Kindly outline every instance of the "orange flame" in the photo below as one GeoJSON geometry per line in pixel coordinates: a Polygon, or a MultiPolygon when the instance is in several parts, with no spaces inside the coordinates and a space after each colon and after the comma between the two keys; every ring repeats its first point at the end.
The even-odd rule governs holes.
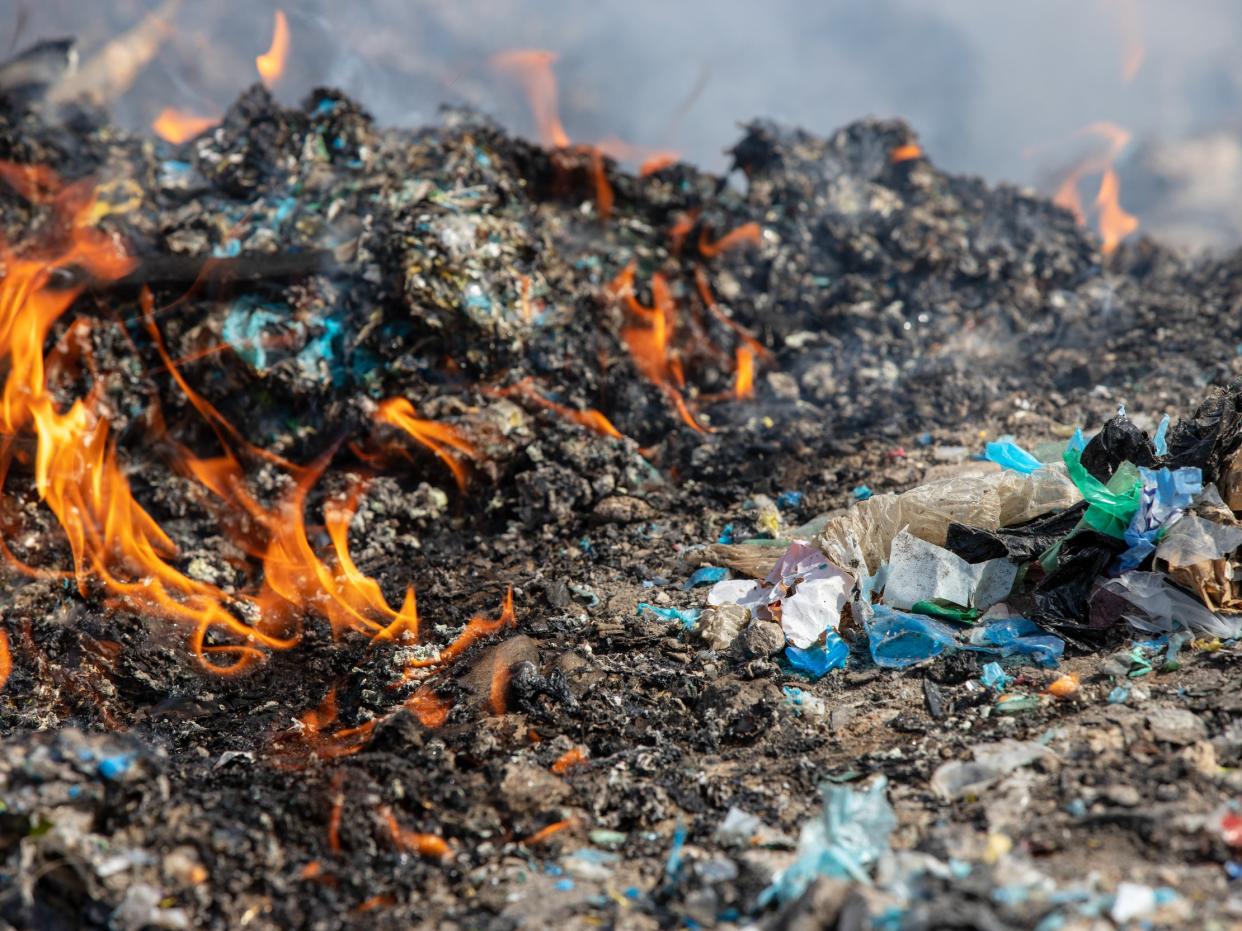
{"type": "Polygon", "coordinates": [[[1121,48],[1121,76],[1124,84],[1131,84],[1140,71],[1145,60],[1146,52],[1143,34],[1143,24],[1141,10],[1137,0],[1104,0],[1105,7],[1110,11],[1116,22],[1121,48]]]}
{"type": "Polygon", "coordinates": [[[421,445],[428,449],[448,467],[461,491],[465,490],[469,474],[469,467],[462,459],[476,459],[480,453],[456,428],[430,420],[417,418],[412,404],[405,398],[393,397],[380,403],[375,415],[376,421],[398,427],[421,445]]]}
{"type": "Polygon", "coordinates": [[[507,388],[497,390],[493,393],[503,397],[518,396],[551,411],[561,417],[598,434],[620,440],[626,438],[601,411],[593,409],[579,410],[562,405],[547,398],[534,386],[532,378],[527,377],[507,388]]]}
{"type": "Polygon", "coordinates": [[[392,811],[386,806],[380,806],[378,812],[388,828],[394,843],[398,848],[416,853],[422,856],[435,859],[444,859],[451,855],[452,850],[449,844],[441,837],[435,834],[415,832],[401,827],[392,811]]]}
{"type": "Polygon", "coordinates": [[[559,119],[557,82],[552,66],[558,58],[556,53],[543,50],[512,50],[496,54],[488,60],[492,68],[518,82],[526,95],[542,144],[553,148],[564,148],[570,146],[570,140],[559,119]]]}
{"type": "Polygon", "coordinates": [[[557,834],[578,824],[574,819],[565,819],[549,824],[520,842],[525,846],[532,846],[544,843],[557,834]]]}
{"type": "Polygon", "coordinates": [[[170,107],[165,107],[150,126],[157,136],[173,144],[180,144],[193,138],[214,127],[219,122],[217,117],[205,116],[188,111],[170,107]]]}
{"type": "Polygon", "coordinates": [[[634,265],[631,261],[614,280],[609,287],[611,293],[622,298],[633,317],[637,318],[638,323],[623,326],[620,335],[641,374],[666,392],[684,422],[698,433],[707,433],[690,411],[679,389],[685,380],[679,360],[669,355],[669,336],[675,325],[676,307],[664,275],[658,272],[652,275],[651,283],[653,307],[644,307],[633,294],[634,265]]]}
{"type": "Polygon", "coordinates": [[[762,231],[760,225],[755,222],[748,222],[736,228],[714,242],[709,240],[707,230],[701,230],[698,246],[700,254],[707,258],[713,258],[724,252],[745,244],[758,246],[762,240],[762,231]]]}
{"type": "Polygon", "coordinates": [[[1096,122],[1085,127],[1075,135],[1093,135],[1105,141],[1105,149],[1086,158],[1071,170],[1054,194],[1053,202],[1071,212],[1080,224],[1086,224],[1086,215],[1078,187],[1085,176],[1098,173],[1101,177],[1095,204],[1103,254],[1110,255],[1124,237],[1137,230],[1140,225],[1138,219],[1120,206],[1120,183],[1113,166],[1116,159],[1129,143],[1131,136],[1127,130],[1109,122],[1096,122]]]}
{"type": "Polygon", "coordinates": [[[287,18],[282,9],[276,9],[274,19],[273,34],[270,47],[267,52],[256,57],[255,65],[263,82],[270,90],[280,78],[285,70],[290,47],[290,34],[287,18]]]}
{"type": "Polygon", "coordinates": [[[573,747],[556,760],[550,768],[553,773],[559,775],[563,775],[572,768],[586,762],[588,758],[586,750],[581,747],[573,747]]]}
{"type": "Polygon", "coordinates": [[[737,347],[736,354],[736,367],[734,389],[734,396],[739,399],[746,399],[754,396],[754,355],[748,347],[737,347]]]}
{"type": "Polygon", "coordinates": [[[923,157],[923,151],[918,144],[908,143],[896,147],[892,149],[889,155],[889,159],[890,163],[895,164],[923,157]]]}
{"type": "Polygon", "coordinates": [[[3,689],[12,672],[12,660],[9,637],[5,630],[0,629],[0,689],[3,689]]]}

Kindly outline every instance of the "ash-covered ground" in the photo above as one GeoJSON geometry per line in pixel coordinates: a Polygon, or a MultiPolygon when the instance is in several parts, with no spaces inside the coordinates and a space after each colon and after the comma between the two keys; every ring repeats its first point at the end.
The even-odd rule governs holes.
{"type": "MultiPolygon", "coordinates": [[[[257,261],[255,274],[234,279],[190,262],[153,281],[158,330],[181,374],[249,443],[298,462],[333,457],[306,508],[309,522],[351,474],[374,475],[350,529],[350,552],[393,605],[414,585],[427,643],[449,644],[473,615],[493,616],[512,585],[517,626],[479,641],[424,680],[451,709],[436,727],[401,709],[399,648],[331,632],[311,611],[303,641],[237,678],[214,677],[194,663],[179,632],[62,581],[8,574],[1,598],[14,669],[0,696],[0,919],[18,927],[661,927],[1065,927],[1108,913],[1119,882],[1177,889],[1158,920],[1188,927],[1236,921],[1219,812],[1236,792],[1242,741],[1233,644],[1183,650],[1179,668],[1129,680],[1103,650],[1065,658],[1084,683],[1075,697],[1004,716],[976,685],[980,663],[963,652],[900,673],[873,667],[859,648],[846,668],[811,684],[781,662],[782,641],[752,631],[722,639],[635,608],[702,606],[682,585],[729,526],[737,542],[773,528],[759,495],[781,502],[779,535],[854,500],[856,487],[896,491],[959,469],[987,440],[1011,433],[1032,444],[1099,427],[1123,402],[1138,425],[1187,414],[1207,387],[1239,375],[1239,258],[1188,261],[1143,238],[1105,259],[1070,214],[1027,192],[944,174],[923,157],[893,160],[916,136],[902,122],[860,121],[825,139],[761,122],[745,128],[724,179],[679,164],[640,178],[620,173],[585,149],[548,153],[462,111],[418,132],[377,130],[357,104],[327,91],[285,110],[256,88],[239,99],[219,128],[179,148],[119,132],[89,112],[59,122],[13,110],[0,121],[0,157],[93,180],[108,206],[93,217],[134,255],[257,261]],[[873,886],[823,879],[793,903],[763,902],[763,892],[793,857],[801,827],[821,809],[820,783],[852,784],[885,775],[903,859],[873,886]],[[400,438],[375,422],[376,403],[393,396],[469,435],[480,451],[464,492],[434,455],[373,458],[400,438]],[[986,790],[947,802],[928,783],[941,764],[999,740],[1042,741],[1050,752],[986,790]],[[626,343],[631,312],[611,284],[633,263],[634,298],[643,308],[671,300],[669,352],[685,376],[660,386],[626,343]],[[350,755],[317,754],[303,731],[332,689],[340,727],[380,723],[350,755]],[[734,397],[734,362],[750,333],[762,346],[753,398],[734,397]],[[263,255],[306,255],[325,249],[296,274],[264,274],[263,255]],[[564,411],[602,411],[623,438],[590,431],[564,411]],[[722,237],[753,222],[760,233],[722,250],[722,237]],[[449,853],[407,841],[412,833],[442,837],[449,853]],[[1126,703],[1107,703],[1119,677],[1131,687],[1126,703]],[[677,413],[679,395],[702,432],[677,413]]],[[[181,569],[233,591],[253,583],[255,566],[224,531],[206,490],[171,466],[177,449],[211,457],[219,440],[163,365],[140,303],[134,280],[90,283],[53,335],[66,341],[74,319],[89,319],[85,365],[63,399],[101,391],[133,493],[176,543],[181,569]]],[[[4,541],[32,566],[67,568],[70,552],[19,456],[4,487],[4,541]]],[[[7,189],[0,196],[5,241],[35,241],[50,214],[7,189]]],[[[270,465],[253,464],[253,494],[270,499],[284,486],[270,465]]],[[[1017,684],[1036,694],[1054,675],[1030,667],[1017,684]]]]}

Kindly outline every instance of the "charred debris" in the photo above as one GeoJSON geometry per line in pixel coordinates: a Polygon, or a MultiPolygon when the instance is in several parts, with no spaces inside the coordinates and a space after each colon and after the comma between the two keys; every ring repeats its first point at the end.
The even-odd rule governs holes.
{"type": "MultiPolygon", "coordinates": [[[[1211,527],[1232,527],[1238,445],[1238,258],[1186,260],[1143,238],[1105,258],[1071,215],[1030,193],[939,172],[901,121],[862,120],[825,138],[759,121],[746,127],[723,179],[678,163],[635,177],[590,148],[540,149],[460,110],[425,130],[378,129],[356,103],[328,90],[286,109],[256,86],[214,128],[178,147],[127,134],[82,109],[54,121],[14,103],[0,121],[5,266],[32,257],[49,265],[35,290],[68,303],[47,329],[49,412],[88,397],[132,498],[174,544],[161,558],[190,597],[295,605],[297,638],[240,608],[190,646],[168,607],[100,580],[112,544],[66,536],[40,479],[42,435],[6,434],[3,537],[8,553],[0,714],[0,919],[22,927],[538,926],[578,925],[1015,927],[1084,915],[1227,914],[1239,717],[1230,631],[1134,631],[1126,596],[1109,577],[1135,510],[1085,517],[1098,486],[1133,496],[1140,469],[1199,469],[1201,486],[1179,509],[1211,527]],[[930,557],[936,582],[961,569],[1007,562],[1014,610],[1063,651],[1015,653],[972,633],[992,626],[936,584],[912,601],[930,557]],[[971,499],[1053,475],[1063,495],[979,521],[971,499]],[[874,651],[876,625],[918,617],[921,656],[886,665],[874,651]],[[319,562],[279,562],[270,549],[290,520],[319,562]],[[813,610],[775,612],[808,581],[820,585],[813,610]],[[693,583],[745,583],[708,604],[693,583]],[[270,602],[258,588],[280,566],[294,566],[270,602]],[[948,515],[937,532],[907,525],[932,512],[948,515]],[[57,246],[86,227],[93,252],[57,246]],[[918,506],[882,533],[884,509],[918,506]],[[326,596],[301,575],[327,565],[326,596]],[[835,603],[837,623],[814,629],[822,605],[835,603]],[[967,499],[942,508],[946,480],[967,499]],[[913,576],[894,586],[899,555],[913,576]]],[[[1137,566],[1209,614],[1233,608],[1231,548],[1171,565],[1154,538],[1137,566]]]]}

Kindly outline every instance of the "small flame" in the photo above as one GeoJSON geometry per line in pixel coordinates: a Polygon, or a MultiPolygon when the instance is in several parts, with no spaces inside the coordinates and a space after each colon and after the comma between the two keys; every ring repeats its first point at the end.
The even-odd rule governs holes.
{"type": "Polygon", "coordinates": [[[527,98],[542,144],[554,148],[567,148],[571,143],[559,117],[557,81],[552,67],[558,57],[555,52],[531,49],[505,51],[492,56],[489,61],[491,68],[520,83],[527,98]]]}
{"type": "Polygon", "coordinates": [[[274,17],[274,24],[271,44],[267,52],[255,58],[255,65],[263,82],[270,90],[281,77],[286,67],[290,46],[290,34],[287,18],[282,9],[276,9],[274,17]]]}
{"type": "Polygon", "coordinates": [[[12,672],[12,660],[9,637],[5,630],[0,629],[0,689],[3,689],[12,672]]]}
{"type": "Polygon", "coordinates": [[[561,417],[598,434],[620,440],[626,438],[601,411],[593,409],[574,409],[558,403],[544,396],[534,384],[532,378],[527,377],[507,388],[496,390],[495,394],[502,397],[518,396],[551,411],[561,417]]]}
{"type": "Polygon", "coordinates": [[[462,459],[476,459],[480,453],[456,428],[430,420],[418,418],[412,405],[406,398],[394,397],[380,403],[375,416],[376,420],[399,428],[421,445],[428,449],[448,467],[461,491],[465,491],[469,475],[469,467],[462,459]]]}
{"type": "Polygon", "coordinates": [[[565,830],[576,826],[577,822],[573,819],[564,819],[548,825],[521,841],[524,846],[532,846],[544,843],[557,834],[565,830]]]}
{"type": "Polygon", "coordinates": [[[747,399],[754,396],[754,355],[749,348],[743,346],[736,349],[736,365],[734,389],[734,396],[739,399],[747,399]]]}
{"type": "Polygon", "coordinates": [[[892,149],[889,155],[889,159],[890,163],[895,164],[916,159],[923,157],[923,151],[918,144],[908,143],[896,147],[892,149]]]}
{"type": "Polygon", "coordinates": [[[710,240],[706,229],[701,231],[698,246],[700,254],[705,258],[714,258],[722,253],[746,244],[757,246],[762,242],[762,230],[759,224],[755,222],[748,222],[736,228],[714,242],[710,240]]]}
{"type": "Polygon", "coordinates": [[[1121,76],[1124,84],[1131,84],[1140,72],[1146,56],[1141,9],[1137,0],[1104,0],[1104,5],[1110,12],[1116,23],[1121,49],[1121,76]]]}
{"type": "Polygon", "coordinates": [[[675,327],[676,308],[666,279],[662,273],[653,273],[651,280],[653,307],[644,307],[633,294],[633,283],[635,265],[631,261],[614,280],[609,287],[611,293],[622,298],[637,323],[623,326],[620,335],[640,373],[666,392],[684,422],[699,434],[708,432],[691,413],[679,389],[684,383],[684,375],[679,359],[669,354],[669,338],[675,327]]]}
{"type": "Polygon", "coordinates": [[[1120,183],[1113,166],[1117,158],[1129,143],[1131,134],[1123,128],[1108,122],[1096,122],[1085,127],[1075,135],[1094,135],[1104,141],[1105,149],[1087,157],[1070,171],[1053,196],[1053,203],[1070,211],[1081,225],[1086,225],[1086,213],[1079,191],[1080,182],[1088,175],[1100,174],[1100,183],[1095,202],[1098,226],[1102,241],[1102,253],[1106,256],[1114,252],[1122,239],[1136,230],[1140,225],[1138,219],[1123,209],[1120,204],[1120,183]]]}
{"type": "Polygon", "coordinates": [[[206,116],[171,107],[165,107],[151,124],[152,129],[157,136],[173,144],[180,144],[193,138],[214,127],[219,121],[217,117],[206,116]]]}

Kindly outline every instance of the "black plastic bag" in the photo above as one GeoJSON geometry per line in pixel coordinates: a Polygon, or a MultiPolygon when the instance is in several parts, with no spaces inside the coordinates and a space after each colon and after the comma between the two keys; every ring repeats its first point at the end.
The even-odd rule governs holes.
{"type": "Polygon", "coordinates": [[[1141,467],[1154,468],[1157,461],[1153,444],[1146,433],[1122,414],[1108,420],[1086,446],[1081,457],[1082,464],[1093,477],[1106,484],[1121,463],[1127,461],[1141,467]]]}
{"type": "Polygon", "coordinates": [[[1086,502],[1081,502],[1066,509],[1017,526],[990,531],[954,523],[948,526],[945,548],[972,564],[1003,557],[1022,562],[1033,560],[1053,546],[1077,526],[1087,507],[1086,502]]]}
{"type": "Polygon", "coordinates": [[[1090,616],[1089,601],[1096,579],[1103,575],[1116,556],[1128,547],[1123,540],[1089,529],[1084,529],[1065,540],[1058,555],[1057,565],[1037,586],[1034,593],[1035,609],[1032,618],[1039,625],[1054,631],[1071,643],[1082,648],[1098,648],[1108,637],[1112,625],[1102,626],[1090,616]]]}
{"type": "Polygon", "coordinates": [[[1190,418],[1180,420],[1170,431],[1168,438],[1169,455],[1165,463],[1174,468],[1191,466],[1202,468],[1204,483],[1217,481],[1235,451],[1242,445],[1242,414],[1239,409],[1242,398],[1242,381],[1235,381],[1227,386],[1212,389],[1190,418]]]}

